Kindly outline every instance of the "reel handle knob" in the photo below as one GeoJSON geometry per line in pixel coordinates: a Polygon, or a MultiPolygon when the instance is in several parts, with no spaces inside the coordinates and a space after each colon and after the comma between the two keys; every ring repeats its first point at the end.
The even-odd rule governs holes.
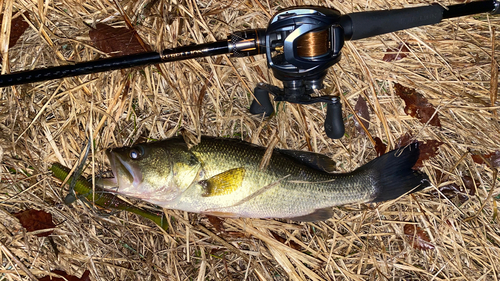
{"type": "Polygon", "coordinates": [[[342,105],[338,97],[332,97],[331,100],[327,104],[327,112],[324,125],[325,131],[328,137],[335,139],[340,139],[344,135],[345,131],[342,114],[342,105]]]}
{"type": "Polygon", "coordinates": [[[265,113],[266,117],[271,115],[274,111],[273,105],[271,103],[268,90],[260,87],[256,87],[254,90],[255,101],[254,99],[250,107],[250,112],[253,114],[260,114],[265,113]]]}

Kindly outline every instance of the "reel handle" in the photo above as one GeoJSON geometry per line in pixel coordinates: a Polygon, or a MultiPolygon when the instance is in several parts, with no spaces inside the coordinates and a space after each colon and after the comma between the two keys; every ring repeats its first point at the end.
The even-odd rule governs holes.
{"type": "Polygon", "coordinates": [[[271,115],[274,111],[273,105],[271,103],[269,95],[273,95],[275,101],[283,101],[300,104],[310,104],[320,102],[327,103],[327,112],[324,124],[325,131],[327,136],[333,139],[339,139],[343,137],[345,130],[342,113],[342,105],[338,96],[331,96],[311,97],[308,95],[304,95],[302,100],[298,100],[291,96],[287,96],[285,91],[275,86],[262,83],[260,83],[255,87],[254,92],[255,100],[253,100],[249,110],[253,114],[260,114],[265,113],[266,117],[271,115]]]}
{"type": "Polygon", "coordinates": [[[265,113],[266,117],[271,115],[274,111],[273,105],[271,103],[269,96],[269,90],[266,89],[258,86],[254,88],[254,93],[255,99],[253,100],[249,111],[253,114],[260,114],[265,113]]]}
{"type": "Polygon", "coordinates": [[[327,112],[324,124],[325,132],[327,136],[333,139],[340,139],[344,135],[345,131],[342,114],[342,105],[340,101],[340,98],[336,97],[332,97],[330,101],[327,104],[327,112]]]}

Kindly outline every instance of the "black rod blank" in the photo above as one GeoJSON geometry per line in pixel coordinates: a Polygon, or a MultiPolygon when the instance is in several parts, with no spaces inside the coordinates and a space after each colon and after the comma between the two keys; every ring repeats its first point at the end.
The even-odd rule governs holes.
{"type": "Polygon", "coordinates": [[[478,2],[473,2],[461,4],[452,5],[445,8],[443,12],[443,19],[453,18],[454,17],[458,17],[475,14],[490,12],[491,14],[495,14],[499,13],[499,2],[495,1],[476,1],[478,2]]]}
{"type": "MultiPolygon", "coordinates": [[[[36,82],[120,69],[166,62],[231,53],[240,54],[243,50],[245,55],[252,55],[260,53],[246,50],[259,50],[261,43],[258,38],[265,34],[265,29],[254,31],[255,37],[230,36],[230,40],[225,40],[204,44],[187,46],[171,49],[167,49],[159,53],[152,52],[127,56],[110,58],[94,61],[77,63],[72,65],[68,65],[18,72],[4,75],[0,75],[0,87],[36,82]],[[251,49],[246,48],[250,41],[251,49]],[[240,47],[245,49],[239,51],[240,47]]],[[[443,19],[487,12],[497,15],[500,11],[500,0],[486,0],[443,7],[436,5],[396,10],[361,12],[342,16],[339,23],[343,27],[346,40],[354,40],[418,26],[436,23],[443,19]]]]}
{"type": "Polygon", "coordinates": [[[163,50],[161,53],[153,52],[137,54],[120,57],[115,57],[92,61],[73,64],[12,73],[13,74],[0,75],[0,87],[3,87],[62,78],[121,69],[154,64],[208,56],[224,54],[229,52],[227,41],[217,41],[217,42],[195,45],[163,50]]]}

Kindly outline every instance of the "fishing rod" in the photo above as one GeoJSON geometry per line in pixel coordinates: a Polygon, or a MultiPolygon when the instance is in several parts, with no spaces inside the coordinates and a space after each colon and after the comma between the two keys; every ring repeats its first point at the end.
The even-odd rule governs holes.
{"type": "Polygon", "coordinates": [[[343,15],[336,9],[320,7],[298,7],[286,9],[273,16],[267,28],[241,31],[229,35],[227,39],[205,44],[193,45],[164,50],[160,52],[153,52],[109,58],[99,60],[0,75],[0,87],[29,83],[146,65],[225,54],[230,54],[234,57],[242,57],[266,54],[267,62],[275,77],[283,83],[283,88],[263,83],[259,83],[254,90],[254,97],[250,109],[251,114],[264,114],[269,117],[274,111],[268,94],[274,95],[274,100],[300,104],[310,104],[320,102],[327,103],[327,112],[324,125],[327,136],[331,138],[341,138],[345,131],[342,116],[342,108],[339,96],[311,96],[315,91],[324,88],[323,81],[329,68],[340,60],[342,48],[346,40],[355,40],[425,25],[435,24],[444,19],[482,13],[498,14],[500,10],[500,0],[488,0],[448,6],[433,5],[391,10],[360,12],[343,15]]]}

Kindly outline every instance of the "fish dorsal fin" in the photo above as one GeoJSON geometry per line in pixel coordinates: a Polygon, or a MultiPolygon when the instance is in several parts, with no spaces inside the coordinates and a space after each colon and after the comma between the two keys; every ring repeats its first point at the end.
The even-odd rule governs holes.
{"type": "Polygon", "coordinates": [[[333,216],[333,209],[330,207],[327,208],[317,209],[313,212],[309,214],[303,216],[293,217],[288,218],[288,219],[296,221],[308,222],[323,221],[329,219],[333,216]]]}
{"type": "Polygon", "coordinates": [[[330,173],[334,172],[336,169],[336,163],[329,157],[325,155],[313,152],[306,151],[290,150],[278,149],[279,152],[290,157],[303,164],[311,168],[318,170],[324,171],[330,173]]]}
{"type": "Polygon", "coordinates": [[[208,179],[200,181],[199,183],[203,189],[203,193],[202,196],[205,197],[217,196],[226,195],[231,193],[240,187],[242,184],[245,173],[245,168],[234,168],[214,176],[208,179]]]}

